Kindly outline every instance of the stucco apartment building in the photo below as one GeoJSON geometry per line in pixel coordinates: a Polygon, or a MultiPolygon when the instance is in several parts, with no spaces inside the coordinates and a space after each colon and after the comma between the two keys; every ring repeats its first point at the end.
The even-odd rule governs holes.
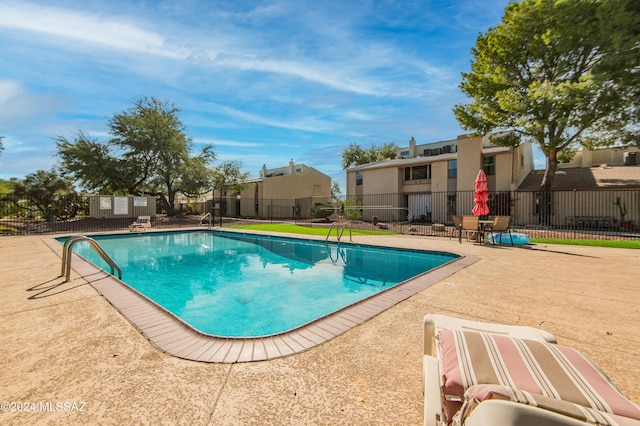
{"type": "MultiPolygon", "coordinates": [[[[516,223],[527,225],[539,223],[538,194],[544,170],[535,170],[532,145],[528,141],[513,149],[493,144],[488,136],[469,136],[463,135],[453,140],[419,144],[412,138],[408,146],[399,148],[395,159],[357,166],[347,170],[347,197],[356,197],[363,203],[362,218],[369,221],[375,215],[379,220],[398,221],[424,219],[428,222],[450,223],[451,215],[471,214],[476,177],[480,169],[484,169],[495,207],[501,205],[501,209],[490,214],[510,214],[516,223]]],[[[640,187],[640,153],[636,150],[610,148],[577,152],[572,161],[561,165],[553,186],[552,225],[564,226],[578,217],[593,215],[615,217],[617,208],[613,203],[618,197],[628,206],[629,218],[638,221],[640,210],[638,195],[640,187]],[[577,203],[569,201],[576,189],[589,190],[607,190],[607,196],[591,197],[577,203]]]]}
{"type": "Polygon", "coordinates": [[[409,215],[415,218],[426,214],[432,221],[447,222],[451,214],[463,214],[472,210],[472,198],[457,197],[458,192],[474,190],[476,177],[480,169],[484,169],[487,175],[488,187],[490,192],[515,190],[534,167],[533,151],[530,143],[524,143],[514,149],[498,146],[492,143],[488,136],[471,137],[464,135],[454,140],[442,141],[418,145],[412,137],[408,147],[400,147],[397,152],[397,158],[384,161],[357,166],[347,170],[347,197],[370,198],[378,194],[397,194],[397,198],[380,197],[378,208],[369,208],[373,202],[364,201],[363,219],[368,220],[374,215],[383,220],[400,220],[409,215]]]}
{"type": "Polygon", "coordinates": [[[259,178],[248,181],[249,185],[239,196],[234,195],[236,206],[228,213],[244,217],[294,217],[299,215],[301,210],[308,209],[313,201],[331,201],[331,178],[318,170],[304,164],[295,164],[292,159],[287,166],[269,169],[264,164],[261,170],[259,178]]]}
{"type": "MultiPolygon", "coordinates": [[[[570,162],[560,164],[552,185],[552,209],[551,225],[558,226],[611,230],[637,230],[640,223],[640,151],[636,148],[606,148],[589,151],[578,151],[570,162]]],[[[544,174],[544,170],[532,170],[518,188],[518,197],[523,205],[537,207],[535,198],[544,174]]],[[[523,223],[535,223],[536,209],[521,209],[516,212],[519,221],[523,223]]]]}

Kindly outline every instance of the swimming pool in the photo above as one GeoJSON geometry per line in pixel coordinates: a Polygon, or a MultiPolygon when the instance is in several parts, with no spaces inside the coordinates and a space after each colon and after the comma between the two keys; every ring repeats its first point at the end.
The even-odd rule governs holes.
{"type": "MultiPolygon", "coordinates": [[[[427,271],[458,259],[459,255],[451,253],[383,248],[358,244],[339,244],[285,237],[214,231],[188,231],[92,236],[122,269],[124,282],[192,327],[208,335],[238,338],[267,336],[288,332],[391,288],[427,271]]],[[[84,242],[74,246],[74,251],[104,269],[110,269],[84,242]]]]}

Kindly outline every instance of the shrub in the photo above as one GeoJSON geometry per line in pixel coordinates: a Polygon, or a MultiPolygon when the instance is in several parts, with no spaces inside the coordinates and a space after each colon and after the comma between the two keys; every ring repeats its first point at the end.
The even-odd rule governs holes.
{"type": "Polygon", "coordinates": [[[310,211],[311,215],[315,218],[326,218],[330,216],[334,211],[334,207],[330,203],[324,202],[314,202],[311,206],[310,211]]]}
{"type": "Polygon", "coordinates": [[[356,197],[345,200],[344,205],[344,211],[345,215],[348,220],[356,220],[362,218],[362,210],[358,207],[362,207],[362,201],[356,197]]]}

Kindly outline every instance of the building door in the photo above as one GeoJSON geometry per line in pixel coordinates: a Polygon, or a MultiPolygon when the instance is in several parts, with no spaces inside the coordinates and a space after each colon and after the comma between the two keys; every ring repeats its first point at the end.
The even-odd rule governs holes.
{"type": "Polygon", "coordinates": [[[431,221],[432,203],[432,197],[430,193],[421,193],[417,194],[408,194],[408,216],[412,217],[414,221],[420,220],[431,221]]]}
{"type": "Polygon", "coordinates": [[[448,194],[447,197],[447,218],[449,218],[453,215],[458,215],[457,210],[457,198],[456,200],[457,195],[454,193],[452,194],[448,194]]]}

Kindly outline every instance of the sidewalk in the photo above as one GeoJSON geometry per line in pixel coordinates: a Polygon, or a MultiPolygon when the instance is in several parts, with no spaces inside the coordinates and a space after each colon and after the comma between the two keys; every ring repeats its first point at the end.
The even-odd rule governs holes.
{"type": "Polygon", "coordinates": [[[84,279],[72,274],[72,282],[63,284],[60,275],[61,259],[38,237],[0,237],[0,336],[0,401],[33,402],[30,412],[0,412],[0,424],[122,424],[265,425],[418,425],[422,424],[422,319],[425,313],[440,313],[472,319],[540,327],[554,334],[560,344],[571,346],[587,354],[630,399],[640,403],[640,250],[543,245],[520,247],[479,245],[447,238],[396,235],[354,237],[354,242],[447,251],[480,257],[479,261],[340,336],[306,352],[277,360],[238,364],[208,364],[182,360],[163,353],[153,346],[84,279]]]}

